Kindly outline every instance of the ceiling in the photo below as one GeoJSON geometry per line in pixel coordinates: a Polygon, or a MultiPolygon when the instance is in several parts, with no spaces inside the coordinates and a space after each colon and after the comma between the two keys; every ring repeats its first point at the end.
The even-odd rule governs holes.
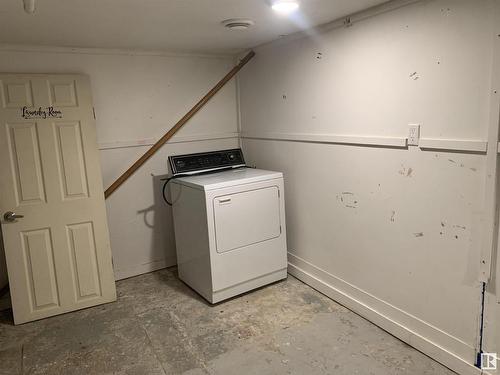
{"type": "Polygon", "coordinates": [[[298,31],[302,28],[321,24],[385,2],[388,0],[300,0],[300,11],[296,14],[302,21],[299,27],[291,18],[276,14],[269,6],[269,0],[36,0],[36,13],[31,15],[24,12],[22,0],[0,0],[0,43],[81,47],[115,48],[153,50],[167,50],[206,53],[232,53],[276,39],[283,35],[298,31]],[[249,18],[255,21],[255,26],[245,31],[226,30],[220,23],[224,19],[240,17],[249,18]]]}

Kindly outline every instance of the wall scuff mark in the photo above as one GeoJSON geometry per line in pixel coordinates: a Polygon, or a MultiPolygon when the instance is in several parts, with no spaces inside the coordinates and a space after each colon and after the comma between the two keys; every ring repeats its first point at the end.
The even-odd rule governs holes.
{"type": "Polygon", "coordinates": [[[418,80],[420,78],[417,72],[416,71],[412,73],[408,76],[414,80],[418,80]]]}
{"type": "Polygon", "coordinates": [[[412,177],[413,169],[414,168],[410,168],[412,167],[406,168],[402,163],[401,166],[402,168],[397,172],[401,175],[405,177],[412,177]]]}

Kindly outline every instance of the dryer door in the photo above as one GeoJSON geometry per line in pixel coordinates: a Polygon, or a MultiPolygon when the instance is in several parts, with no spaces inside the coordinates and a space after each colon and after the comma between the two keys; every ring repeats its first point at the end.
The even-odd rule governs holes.
{"type": "Polygon", "coordinates": [[[216,246],[217,253],[222,253],[260,242],[279,237],[281,233],[279,194],[279,188],[275,186],[253,190],[217,197],[213,199],[215,224],[216,246]]]}

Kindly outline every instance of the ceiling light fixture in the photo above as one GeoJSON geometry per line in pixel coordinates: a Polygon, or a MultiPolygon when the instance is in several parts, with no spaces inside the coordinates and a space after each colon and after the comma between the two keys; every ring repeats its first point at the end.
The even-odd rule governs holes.
{"type": "Polygon", "coordinates": [[[271,5],[272,9],[279,13],[283,14],[287,14],[291,13],[295,11],[299,8],[299,4],[297,1],[291,0],[275,0],[277,1],[273,1],[271,5]]]}
{"type": "Polygon", "coordinates": [[[245,30],[249,28],[255,24],[255,22],[249,19],[239,18],[235,18],[231,19],[228,19],[221,22],[222,25],[227,28],[231,30],[245,30]]]}

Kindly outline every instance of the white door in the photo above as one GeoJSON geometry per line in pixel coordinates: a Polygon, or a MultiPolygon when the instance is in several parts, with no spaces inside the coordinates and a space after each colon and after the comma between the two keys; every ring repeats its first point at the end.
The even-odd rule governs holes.
{"type": "Polygon", "coordinates": [[[237,249],[246,246],[279,237],[281,233],[280,210],[279,190],[277,186],[273,186],[265,188],[247,191],[218,197],[213,200],[214,208],[215,230],[217,252],[221,253],[237,249]]]}
{"type": "Polygon", "coordinates": [[[21,323],[116,300],[116,295],[96,135],[89,79],[79,75],[32,75],[0,74],[0,215],[15,324],[21,323]]]}

